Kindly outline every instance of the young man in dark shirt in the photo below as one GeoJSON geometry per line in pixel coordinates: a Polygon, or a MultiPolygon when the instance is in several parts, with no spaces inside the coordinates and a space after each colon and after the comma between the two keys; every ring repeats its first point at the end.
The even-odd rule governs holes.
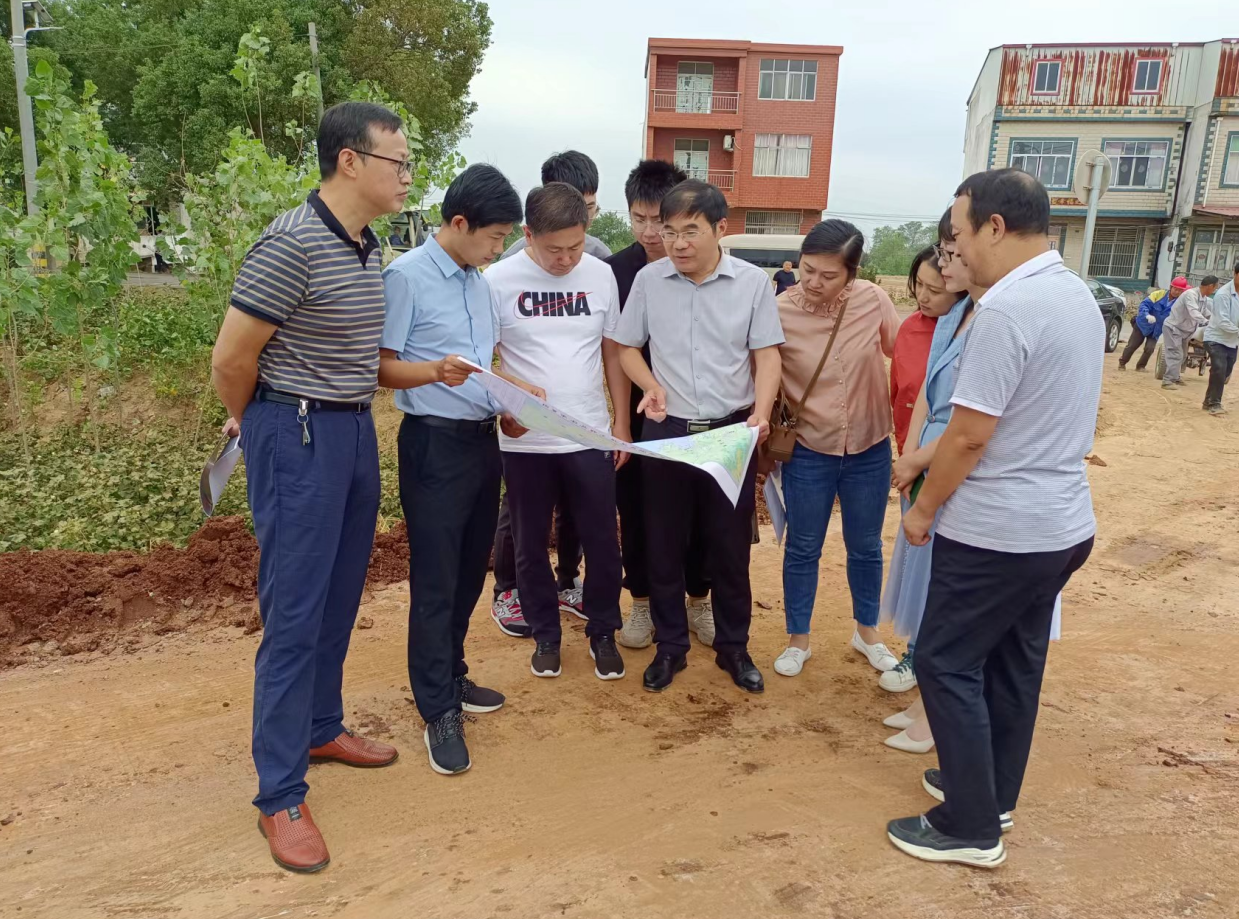
{"type": "MultiPolygon", "coordinates": [[[[663,197],[687,176],[684,171],[662,160],[642,160],[629,174],[625,187],[631,225],[636,242],[606,259],[615,276],[623,309],[637,273],[650,264],[666,257],[659,211],[663,197]]],[[[648,647],[653,639],[641,479],[641,458],[633,455],[627,464],[618,471],[616,484],[617,504],[620,518],[625,587],[632,597],[631,613],[617,640],[628,648],[648,647]]],[[[686,559],[685,576],[690,626],[703,644],[712,645],[715,633],[709,581],[705,574],[704,553],[699,539],[692,538],[686,559]]],[[[634,441],[639,441],[643,416],[635,411],[644,393],[633,383],[630,405],[630,423],[634,441]]]]}

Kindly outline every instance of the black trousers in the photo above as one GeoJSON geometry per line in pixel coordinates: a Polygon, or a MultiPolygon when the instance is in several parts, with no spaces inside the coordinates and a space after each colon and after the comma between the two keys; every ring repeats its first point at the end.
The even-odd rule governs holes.
{"type": "MultiPolygon", "coordinates": [[[[733,506],[708,474],[681,463],[650,459],[642,466],[651,611],[659,653],[686,654],[690,646],[685,597],[685,569],[691,540],[698,539],[705,558],[705,570],[710,580],[716,630],[714,648],[719,651],[746,650],[752,611],[749,565],[752,540],[752,518],[755,508],[756,462],[750,462],[737,506],[733,506]]],[[[644,421],[641,440],[654,440],[686,435],[685,421],[669,417],[663,422],[644,421]]],[[[743,421],[750,413],[741,412],[715,426],[743,421]]]]}
{"type": "Polygon", "coordinates": [[[1133,321],[1131,328],[1131,334],[1119,361],[1119,367],[1125,367],[1137,349],[1143,342],[1144,350],[1137,364],[1137,369],[1145,369],[1155,349],[1157,341],[1156,337],[1147,337],[1133,321]]]}
{"type": "Polygon", "coordinates": [[[961,839],[992,842],[1001,836],[998,814],[1016,808],[1030,750],[1048,646],[1055,599],[1092,551],[1093,538],[1061,551],[1014,554],[978,548],[937,535],[933,543],[931,576],[925,610],[916,645],[916,674],[937,749],[946,801],[926,814],[936,830],[961,839]]]}
{"type": "MultiPolygon", "coordinates": [[[[516,556],[508,496],[505,489],[500,505],[497,527],[494,536],[494,597],[517,588],[516,556]]],[[[554,509],[554,520],[557,553],[556,576],[557,589],[561,591],[573,588],[582,563],[582,549],[574,524],[561,504],[554,509]]]]}
{"type": "Polygon", "coordinates": [[[1203,404],[1205,408],[1215,405],[1220,406],[1225,386],[1229,379],[1236,363],[1236,359],[1239,349],[1228,347],[1216,342],[1206,342],[1205,346],[1210,358],[1209,377],[1205,398],[1203,404]]]}
{"type": "Polygon", "coordinates": [[[616,525],[615,478],[613,454],[595,449],[553,454],[504,452],[503,461],[515,546],[517,574],[522,610],[537,642],[559,642],[562,634],[556,585],[546,550],[552,511],[557,505],[565,508],[570,518],[581,523],[580,534],[587,564],[583,591],[584,613],[588,617],[587,636],[613,635],[622,625],[619,604],[621,585],[621,558],[616,525]]]}
{"type": "Polygon", "coordinates": [[[484,431],[480,425],[448,422],[439,418],[405,415],[398,434],[398,462],[400,495],[410,543],[410,599],[408,649],[410,683],[420,715],[430,723],[460,704],[457,677],[469,672],[464,657],[464,644],[471,614],[483,590],[498,511],[501,461],[495,430],[484,431]]]}
{"type": "MultiPolygon", "coordinates": [[[[623,586],[635,598],[648,598],[650,594],[650,582],[647,562],[648,552],[645,517],[643,476],[645,464],[660,462],[633,455],[616,474],[616,500],[619,513],[624,574],[623,586]]],[[[690,535],[686,553],[684,574],[686,591],[690,597],[706,597],[710,592],[710,582],[705,569],[705,552],[700,532],[695,529],[690,535]]]]}

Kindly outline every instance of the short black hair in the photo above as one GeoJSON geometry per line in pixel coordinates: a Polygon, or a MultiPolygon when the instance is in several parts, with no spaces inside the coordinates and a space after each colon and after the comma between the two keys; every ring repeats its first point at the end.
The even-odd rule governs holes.
{"type": "Polygon", "coordinates": [[[939,242],[954,243],[955,237],[951,220],[951,209],[949,206],[940,219],[938,225],[938,232],[939,242]]]}
{"type": "Polygon", "coordinates": [[[805,237],[801,249],[801,256],[808,255],[826,254],[837,255],[842,259],[850,279],[854,279],[860,265],[864,249],[864,236],[856,226],[844,220],[833,218],[817,223],[805,237]]]}
{"type": "MultiPolygon", "coordinates": [[[[1218,277],[1214,275],[1208,275],[1203,277],[1199,286],[1203,287],[1206,286],[1218,285],[1220,281],[1218,277]]],[[[1239,273],[1239,264],[1236,267],[1236,273],[1239,273]]]]}
{"type": "Polygon", "coordinates": [[[1026,172],[1013,168],[1004,168],[973,174],[956,189],[956,197],[963,195],[969,198],[969,218],[974,230],[978,230],[996,214],[1003,218],[1007,231],[1017,235],[1046,235],[1049,229],[1050,209],[1048,192],[1038,179],[1026,172]]]}
{"type": "Polygon", "coordinates": [[[1232,274],[1239,275],[1239,261],[1237,261],[1234,266],[1232,274]]]}
{"type": "Polygon", "coordinates": [[[599,174],[596,164],[589,156],[574,150],[553,154],[541,166],[541,179],[544,185],[557,182],[568,184],[583,194],[596,194],[599,186],[599,174]]]}
{"type": "Polygon", "coordinates": [[[577,226],[585,229],[589,223],[589,214],[583,195],[568,183],[553,182],[530,190],[525,203],[525,222],[531,233],[536,236],[555,232],[577,226]]]}
{"type": "Polygon", "coordinates": [[[625,193],[629,209],[639,202],[658,203],[678,184],[686,180],[688,176],[684,170],[663,160],[647,159],[638,163],[629,174],[625,184],[625,193]]]}
{"type": "Polygon", "coordinates": [[[375,103],[350,101],[337,104],[327,109],[324,113],[319,127],[317,140],[320,175],[324,180],[332,177],[337,171],[339,154],[344,148],[359,153],[371,152],[373,148],[373,130],[396,133],[404,128],[402,119],[388,109],[375,103]]]}
{"type": "Polygon", "coordinates": [[[660,203],[660,221],[664,223],[676,217],[699,214],[706,218],[712,228],[716,228],[719,222],[727,217],[729,211],[725,196],[719,188],[706,182],[694,179],[688,179],[677,184],[665,195],[660,203]]]}
{"type": "Polygon", "coordinates": [[[466,221],[471,232],[483,227],[499,224],[514,224],[520,221],[523,213],[520,198],[515,188],[496,167],[486,164],[475,164],[468,167],[455,178],[448,188],[441,206],[442,220],[444,224],[450,223],[456,216],[462,216],[466,221]]]}

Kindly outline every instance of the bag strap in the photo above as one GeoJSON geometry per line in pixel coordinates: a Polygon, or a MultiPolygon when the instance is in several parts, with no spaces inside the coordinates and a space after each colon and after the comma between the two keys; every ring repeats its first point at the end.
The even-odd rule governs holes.
{"type": "Polygon", "coordinates": [[[798,416],[820,376],[833,347],[835,340],[843,321],[847,305],[847,300],[841,306],[833,328],[819,363],[807,386],[801,398],[789,416],[788,426],[794,428],[798,420],[798,416]]]}

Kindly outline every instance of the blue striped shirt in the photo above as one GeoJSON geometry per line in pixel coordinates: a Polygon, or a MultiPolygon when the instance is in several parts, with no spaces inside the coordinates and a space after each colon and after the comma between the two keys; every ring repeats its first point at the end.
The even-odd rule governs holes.
{"type": "Polygon", "coordinates": [[[258,359],[258,381],[284,393],[332,401],[368,401],[377,390],[378,351],[384,318],[384,295],[377,238],[367,226],[360,244],[351,237],[315,191],[310,194],[306,203],[277,217],[248,252],[234,282],[230,306],[277,327],[258,359]]]}

